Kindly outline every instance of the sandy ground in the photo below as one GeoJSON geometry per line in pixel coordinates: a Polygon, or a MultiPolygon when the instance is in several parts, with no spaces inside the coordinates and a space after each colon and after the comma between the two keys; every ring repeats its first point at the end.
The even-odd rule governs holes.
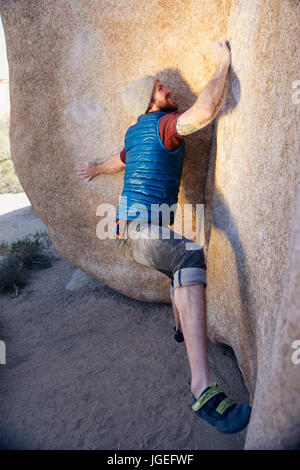
{"type": "MultiPolygon", "coordinates": [[[[173,338],[173,320],[171,306],[166,304],[150,304],[130,299],[86,276],[65,260],[51,247],[50,252],[59,258],[50,268],[33,273],[28,284],[15,299],[8,295],[0,297],[0,339],[6,342],[6,364],[0,365],[0,449],[182,449],[243,449],[246,431],[235,435],[223,435],[196,416],[190,409],[191,397],[188,381],[190,374],[184,343],[178,345],[173,338]]],[[[208,343],[210,363],[216,380],[231,397],[239,401],[248,401],[248,394],[230,347],[208,343]]],[[[19,197],[17,209],[12,202],[10,208],[0,216],[0,239],[8,240],[45,227],[29,205],[22,207],[19,197]]],[[[0,195],[0,207],[5,198],[0,195]]]]}

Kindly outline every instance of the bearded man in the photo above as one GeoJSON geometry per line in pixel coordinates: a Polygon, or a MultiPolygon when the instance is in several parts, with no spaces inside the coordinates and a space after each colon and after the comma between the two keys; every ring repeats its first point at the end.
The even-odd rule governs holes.
{"type": "Polygon", "coordinates": [[[208,363],[206,336],[206,306],[205,297],[206,277],[206,267],[203,248],[185,237],[181,237],[168,227],[174,223],[175,211],[161,211],[162,205],[168,209],[177,203],[185,151],[184,138],[206,126],[213,121],[220,110],[225,99],[226,81],[231,60],[231,54],[226,41],[220,41],[214,46],[213,55],[216,71],[199,95],[195,103],[185,111],[179,111],[177,103],[172,100],[172,91],[151,75],[136,80],[125,87],[122,93],[123,104],[129,113],[137,119],[137,123],[128,129],[125,136],[125,146],[121,153],[113,156],[104,163],[99,165],[89,162],[80,167],[79,175],[90,180],[98,175],[117,172],[125,168],[123,192],[117,212],[116,227],[116,243],[121,254],[131,260],[157,270],[168,276],[171,281],[170,292],[175,322],[175,339],[179,342],[185,341],[191,374],[192,410],[222,433],[238,433],[247,426],[252,408],[246,403],[235,404],[219,387],[213,376],[208,363]],[[185,249],[188,242],[189,250],[185,249]]]}

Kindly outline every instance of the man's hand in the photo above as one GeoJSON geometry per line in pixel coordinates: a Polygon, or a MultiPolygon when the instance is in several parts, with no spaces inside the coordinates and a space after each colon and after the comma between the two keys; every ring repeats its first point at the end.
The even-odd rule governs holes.
{"type": "Polygon", "coordinates": [[[223,41],[219,41],[214,45],[213,50],[213,58],[214,62],[217,67],[221,66],[225,66],[229,67],[231,62],[231,53],[228,46],[226,41],[224,39],[223,41]]]}
{"type": "Polygon", "coordinates": [[[90,181],[96,176],[99,174],[98,171],[98,167],[99,165],[95,162],[89,162],[82,164],[77,167],[77,176],[83,179],[87,179],[89,181],[90,181]]]}

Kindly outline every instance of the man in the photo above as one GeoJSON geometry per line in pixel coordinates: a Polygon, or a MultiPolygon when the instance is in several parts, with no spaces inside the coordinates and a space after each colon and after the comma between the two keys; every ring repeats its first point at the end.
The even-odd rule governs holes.
{"type": "Polygon", "coordinates": [[[170,292],[175,322],[175,340],[185,341],[191,372],[192,408],[196,414],[224,433],[237,433],[246,427],[249,421],[251,409],[246,403],[236,404],[221,391],[213,378],[208,362],[206,340],[206,319],[205,302],[206,268],[203,249],[197,244],[183,237],[177,239],[174,233],[168,226],[174,222],[174,213],[168,213],[170,217],[167,224],[158,206],[164,204],[169,207],[177,203],[184,155],[184,138],[209,124],[216,116],[221,108],[225,98],[226,81],[231,60],[230,52],[225,40],[215,44],[213,54],[216,70],[212,78],[204,88],[191,108],[185,111],[178,111],[178,105],[171,99],[171,91],[153,76],[144,77],[127,85],[122,92],[122,100],[128,112],[137,118],[137,123],[126,131],[125,147],[120,154],[113,156],[101,165],[90,162],[81,166],[79,172],[80,177],[90,180],[100,174],[114,173],[125,168],[123,191],[117,213],[117,221],[116,242],[121,253],[129,259],[153,268],[167,275],[171,280],[170,292]],[[186,250],[186,242],[194,243],[192,250],[186,250]],[[155,235],[150,231],[154,228],[155,235]]]}

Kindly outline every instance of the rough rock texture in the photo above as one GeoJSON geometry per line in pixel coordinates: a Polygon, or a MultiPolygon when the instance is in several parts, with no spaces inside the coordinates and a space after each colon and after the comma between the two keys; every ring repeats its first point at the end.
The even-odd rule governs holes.
{"type": "MultiPolygon", "coordinates": [[[[101,218],[96,213],[97,206],[103,203],[118,204],[118,198],[122,191],[124,171],[114,175],[99,176],[91,182],[79,181],[75,170],[77,163],[89,160],[101,162],[122,149],[127,128],[134,123],[125,111],[121,99],[121,90],[128,82],[147,74],[154,74],[174,89],[174,99],[182,106],[189,107],[214,70],[210,57],[212,45],[227,30],[226,2],[193,2],[193,8],[186,9],[181,0],[161,2],[152,0],[146,2],[101,0],[71,1],[22,0],[15,2],[2,2],[2,13],[8,53],[11,106],[11,151],[16,170],[26,194],[34,204],[34,208],[48,228],[50,236],[59,252],[73,264],[126,295],[142,300],[169,302],[169,280],[166,276],[122,258],[111,240],[99,240],[96,235],[96,227],[101,218]],[[212,23],[200,20],[209,17],[212,23]]],[[[203,203],[206,172],[211,138],[211,126],[188,140],[180,202],[203,203]]]]}
{"type": "Polygon", "coordinates": [[[300,439],[300,366],[292,362],[292,341],[300,339],[299,292],[299,199],[297,191],[299,180],[297,125],[299,107],[293,99],[293,82],[298,79],[299,60],[296,29],[297,3],[291,0],[264,2],[256,0],[214,1],[96,1],[21,1],[0,3],[7,44],[11,103],[11,144],[12,156],[21,184],[45,224],[58,251],[81,270],[125,294],[138,299],[159,302],[169,301],[169,280],[164,276],[121,258],[111,240],[100,241],[96,236],[97,206],[105,201],[117,205],[122,188],[123,174],[101,176],[89,183],[76,180],[75,165],[88,159],[102,161],[122,148],[125,130],[131,123],[122,106],[119,93],[129,81],[149,73],[155,74],[174,89],[174,97],[183,109],[191,104],[212,73],[211,50],[215,40],[228,36],[232,50],[232,66],[227,103],[215,125],[188,138],[179,203],[206,203],[206,245],[208,276],[208,334],[211,339],[229,344],[233,347],[253,402],[253,411],[246,441],[246,448],[284,448],[298,446],[300,439]]]}
{"type": "Polygon", "coordinates": [[[247,433],[246,448],[279,448],[294,447],[300,444],[300,366],[292,363],[292,341],[300,339],[299,268],[299,151],[297,133],[300,106],[294,103],[292,85],[299,67],[299,55],[296,49],[297,36],[295,23],[296,3],[287,1],[262,2],[258,1],[233,2],[229,19],[227,36],[232,48],[232,86],[226,105],[217,123],[206,188],[207,206],[207,221],[212,221],[207,261],[208,269],[208,329],[212,339],[229,343],[233,347],[253,402],[252,418],[247,433]]]}

